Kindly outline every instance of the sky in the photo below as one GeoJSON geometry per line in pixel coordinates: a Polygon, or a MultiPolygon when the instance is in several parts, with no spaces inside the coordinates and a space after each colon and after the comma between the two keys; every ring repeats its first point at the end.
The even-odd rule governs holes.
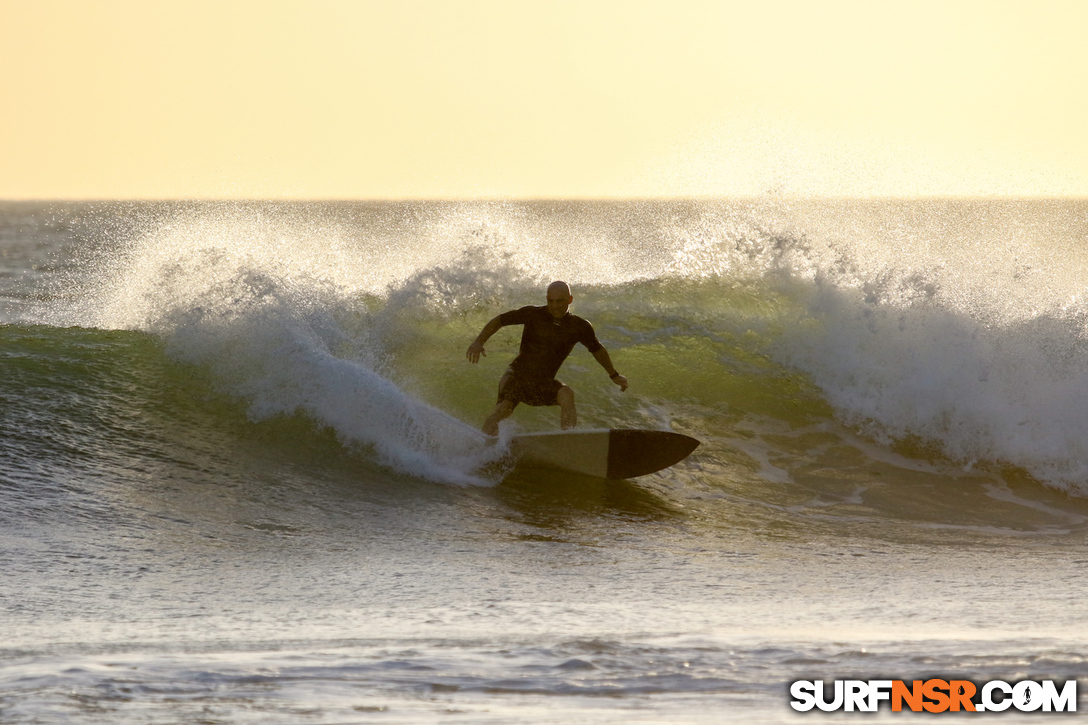
{"type": "Polygon", "coordinates": [[[812,196],[1088,196],[1088,3],[1081,0],[798,1],[606,0],[297,0],[0,0],[0,199],[217,198],[368,199],[731,197],[770,194],[812,196]]]}

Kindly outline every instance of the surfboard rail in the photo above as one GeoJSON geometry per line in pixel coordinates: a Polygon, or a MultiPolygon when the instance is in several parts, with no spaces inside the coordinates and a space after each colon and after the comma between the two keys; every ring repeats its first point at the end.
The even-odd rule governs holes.
{"type": "Polygon", "coordinates": [[[522,434],[512,437],[511,448],[519,467],[552,469],[609,479],[633,478],[661,470],[681,461],[693,452],[700,442],[692,437],[669,431],[637,429],[573,429],[569,430],[522,434]]]}

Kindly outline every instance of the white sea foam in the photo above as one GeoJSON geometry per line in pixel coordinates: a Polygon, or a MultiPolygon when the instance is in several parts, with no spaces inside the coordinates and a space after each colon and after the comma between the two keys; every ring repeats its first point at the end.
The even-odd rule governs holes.
{"type": "Polygon", "coordinates": [[[400,471],[438,481],[475,485],[493,483],[475,473],[503,454],[503,446],[489,446],[479,431],[402,391],[385,373],[387,355],[382,339],[398,310],[416,304],[428,279],[412,278],[387,296],[398,303],[372,315],[367,302],[391,270],[360,267],[346,242],[334,236],[314,238],[295,225],[232,215],[173,220],[133,244],[112,260],[104,285],[90,309],[97,327],[146,330],[162,336],[172,357],[211,368],[221,388],[246,400],[254,420],[301,412],[334,431],[345,444],[370,446],[380,462],[400,471]]]}
{"type": "MultiPolygon", "coordinates": [[[[782,318],[783,332],[769,348],[774,359],[802,370],[822,389],[842,420],[883,441],[913,436],[938,445],[946,454],[959,461],[996,461],[1021,467],[1042,480],[1071,492],[1088,493],[1088,305],[1079,293],[1088,274],[1088,261],[1072,236],[1053,237],[1050,226],[1031,235],[1000,205],[996,213],[983,204],[960,211],[954,223],[942,217],[927,225],[903,222],[895,229],[864,227],[838,219],[832,232],[825,223],[817,240],[795,233],[737,235],[724,245],[734,269],[739,256],[796,309],[782,318]]],[[[706,245],[701,263],[716,250],[706,245]]],[[[935,201],[936,213],[946,209],[935,201]]]]}

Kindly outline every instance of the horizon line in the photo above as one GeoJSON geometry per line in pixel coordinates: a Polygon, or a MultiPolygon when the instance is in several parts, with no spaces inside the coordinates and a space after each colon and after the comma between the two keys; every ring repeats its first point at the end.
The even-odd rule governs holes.
{"type": "Polygon", "coordinates": [[[492,196],[437,197],[396,196],[386,197],[272,197],[190,196],[108,197],[0,197],[0,203],[209,203],[431,203],[569,203],[573,202],[596,203],[624,203],[708,201],[940,201],[1030,200],[1047,201],[1069,201],[1088,200],[1088,193],[1072,195],[1052,194],[903,194],[873,194],[869,195],[767,193],[763,194],[711,195],[613,196],[563,196],[508,197],[492,196]]]}

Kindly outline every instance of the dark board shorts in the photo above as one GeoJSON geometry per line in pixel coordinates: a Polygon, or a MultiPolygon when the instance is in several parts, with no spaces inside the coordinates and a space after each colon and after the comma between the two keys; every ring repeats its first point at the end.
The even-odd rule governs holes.
{"type": "Polygon", "coordinates": [[[522,403],[532,406],[551,406],[558,405],[557,395],[559,390],[563,387],[563,383],[557,379],[547,380],[538,380],[521,378],[511,370],[508,370],[498,394],[498,402],[508,400],[516,405],[522,403]]]}

